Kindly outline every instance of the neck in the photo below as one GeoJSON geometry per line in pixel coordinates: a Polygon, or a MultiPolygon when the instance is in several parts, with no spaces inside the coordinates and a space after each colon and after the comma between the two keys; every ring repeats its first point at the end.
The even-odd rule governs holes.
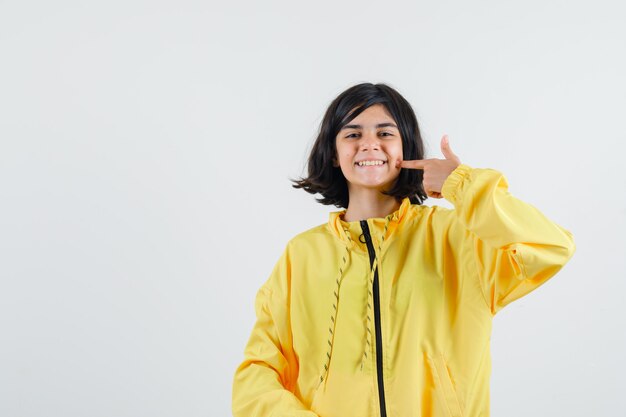
{"type": "Polygon", "coordinates": [[[348,222],[368,219],[369,218],[382,218],[390,214],[399,209],[401,202],[395,199],[395,197],[382,194],[377,190],[368,190],[357,194],[350,194],[349,199],[349,204],[343,217],[343,220],[348,222]]]}

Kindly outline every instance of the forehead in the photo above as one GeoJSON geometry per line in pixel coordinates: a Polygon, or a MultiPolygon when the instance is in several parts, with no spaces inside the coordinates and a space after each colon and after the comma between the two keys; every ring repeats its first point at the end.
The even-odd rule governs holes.
{"type": "Polygon", "coordinates": [[[359,115],[343,126],[341,130],[346,129],[358,129],[372,127],[393,127],[397,128],[395,121],[384,105],[380,104],[375,104],[362,111],[359,115]]]}
{"type": "Polygon", "coordinates": [[[374,117],[388,118],[393,122],[393,118],[386,107],[382,104],[378,103],[371,106],[367,108],[363,111],[356,117],[352,120],[356,120],[361,118],[374,117]]]}

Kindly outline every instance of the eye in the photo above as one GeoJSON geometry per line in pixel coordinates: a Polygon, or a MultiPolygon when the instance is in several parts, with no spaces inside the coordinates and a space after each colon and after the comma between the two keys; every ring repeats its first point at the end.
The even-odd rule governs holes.
{"type": "Polygon", "coordinates": [[[354,133],[347,135],[346,138],[349,138],[354,136],[355,135],[357,134],[355,133],[354,133]]]}
{"type": "Polygon", "coordinates": [[[387,132],[383,132],[380,134],[385,134],[389,136],[393,136],[391,133],[387,132]]]}

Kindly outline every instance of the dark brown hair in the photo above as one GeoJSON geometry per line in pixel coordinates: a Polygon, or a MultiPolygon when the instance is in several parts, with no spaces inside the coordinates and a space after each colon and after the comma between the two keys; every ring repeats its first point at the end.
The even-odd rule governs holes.
{"type": "MultiPolygon", "coordinates": [[[[297,180],[291,179],[293,188],[301,188],[312,194],[321,194],[322,198],[315,200],[320,203],[347,209],[349,200],[347,181],[340,167],[333,167],[333,159],[336,154],[336,137],[340,130],[363,111],[374,104],[382,104],[392,116],[398,127],[402,140],[403,160],[424,159],[424,147],[415,113],[407,100],[394,89],[385,84],[362,83],[348,88],[333,100],[326,111],[320,126],[319,132],[308,159],[308,177],[297,180]]],[[[423,170],[402,169],[393,187],[387,191],[381,191],[386,195],[391,195],[400,200],[408,196],[412,204],[421,204],[427,197],[422,184],[423,170]]]]}

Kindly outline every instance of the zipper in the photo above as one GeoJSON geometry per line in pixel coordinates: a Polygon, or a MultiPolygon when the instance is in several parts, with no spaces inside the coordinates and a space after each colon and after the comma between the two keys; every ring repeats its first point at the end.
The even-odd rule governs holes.
{"type": "MultiPolygon", "coordinates": [[[[386,417],[386,410],[384,389],[383,374],[382,338],[379,293],[378,270],[376,267],[373,283],[374,315],[376,342],[376,354],[377,374],[379,398],[380,410],[381,417],[386,417]]],[[[370,270],[376,256],[372,241],[367,220],[361,220],[360,223],[367,244],[370,260],[370,270]]]]}

